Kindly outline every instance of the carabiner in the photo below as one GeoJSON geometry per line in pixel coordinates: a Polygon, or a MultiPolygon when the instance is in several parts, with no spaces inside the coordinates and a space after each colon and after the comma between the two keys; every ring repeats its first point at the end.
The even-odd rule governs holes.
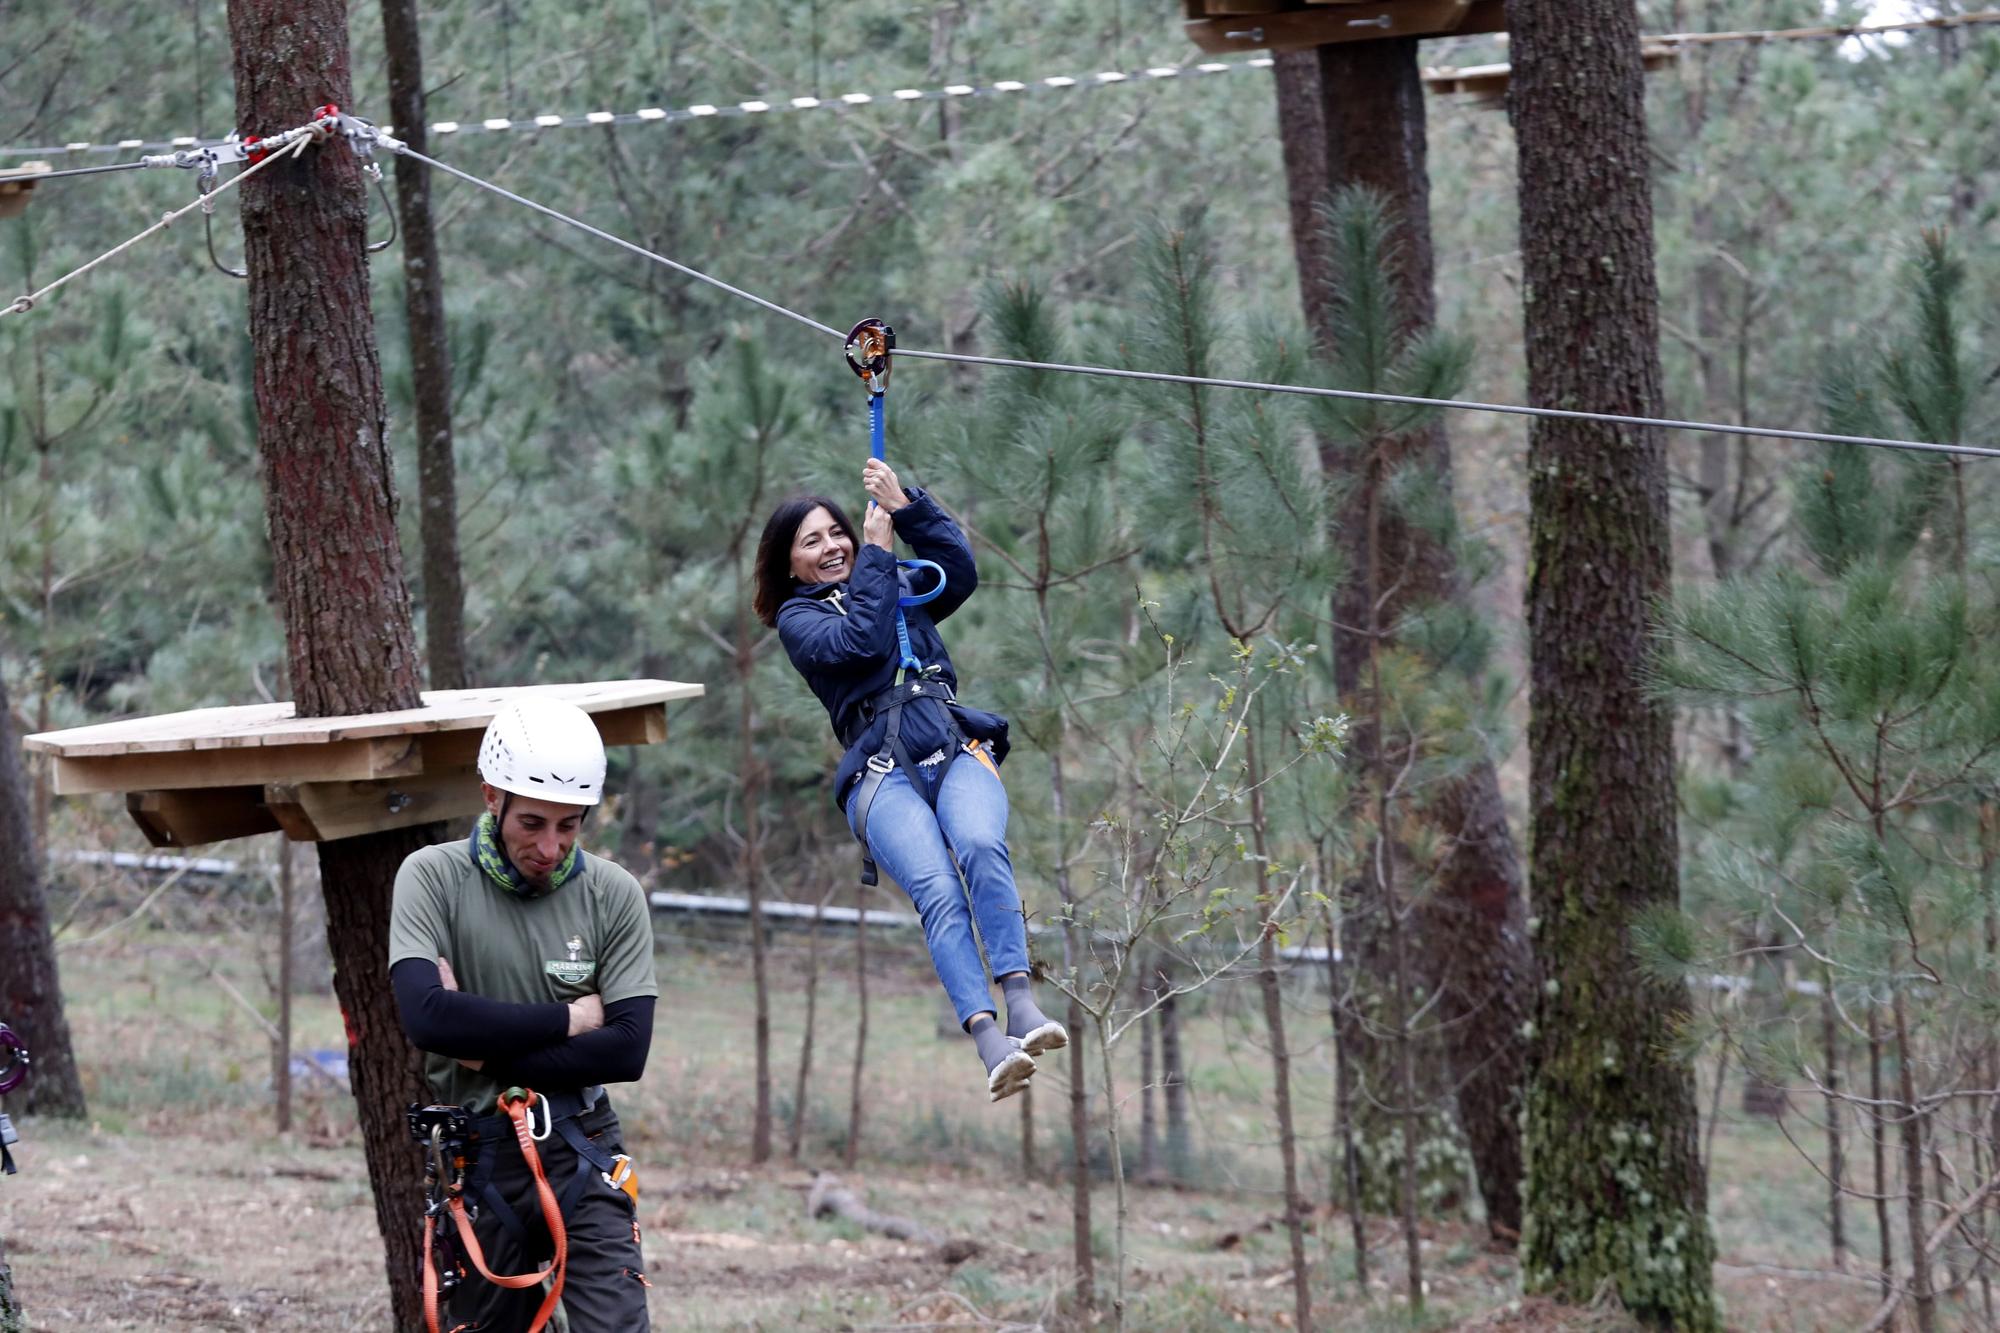
{"type": "Polygon", "coordinates": [[[894,330],[878,318],[868,318],[857,323],[848,333],[845,350],[846,362],[862,380],[872,395],[880,395],[886,392],[891,366],[891,354],[895,346],[894,330]]]}

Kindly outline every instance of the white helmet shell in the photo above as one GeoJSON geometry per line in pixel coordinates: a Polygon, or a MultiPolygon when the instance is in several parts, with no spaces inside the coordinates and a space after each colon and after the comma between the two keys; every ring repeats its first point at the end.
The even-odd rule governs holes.
{"type": "Polygon", "coordinates": [[[505,792],[571,805],[592,806],[601,801],[607,760],[600,732],[587,713],[574,704],[557,699],[531,696],[510,701],[494,718],[484,733],[478,757],[479,774],[486,783],[505,792]]]}

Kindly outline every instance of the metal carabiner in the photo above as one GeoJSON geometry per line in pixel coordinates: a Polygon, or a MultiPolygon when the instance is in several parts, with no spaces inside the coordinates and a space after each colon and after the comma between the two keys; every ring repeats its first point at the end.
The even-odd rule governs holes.
{"type": "Polygon", "coordinates": [[[391,231],[385,239],[367,245],[367,254],[381,253],[395,243],[399,234],[399,225],[397,212],[386,191],[380,166],[372,161],[363,163],[363,170],[372,180],[385,212],[391,221],[391,231]]]}
{"type": "Polygon", "coordinates": [[[223,263],[217,255],[212,228],[214,202],[210,197],[217,178],[217,166],[215,160],[211,158],[201,163],[197,177],[197,189],[201,199],[206,247],[213,266],[224,275],[240,280],[248,280],[247,268],[233,268],[223,263]]]}
{"type": "Polygon", "coordinates": [[[891,354],[895,346],[894,330],[878,318],[868,318],[857,323],[848,333],[845,349],[847,363],[863,381],[872,395],[881,395],[886,392],[891,366],[891,354]]]}

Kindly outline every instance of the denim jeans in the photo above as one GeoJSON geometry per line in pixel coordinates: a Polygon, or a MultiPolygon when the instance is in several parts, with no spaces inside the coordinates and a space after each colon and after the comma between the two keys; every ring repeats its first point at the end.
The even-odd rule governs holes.
{"type": "MultiPolygon", "coordinates": [[[[977,756],[961,753],[945,773],[934,812],[899,764],[883,780],[868,815],[868,845],[874,861],[910,896],[922,923],[931,959],[962,1026],[977,1013],[997,1011],[972,927],[975,918],[995,977],[1029,971],[1024,918],[1005,838],[1009,804],[1003,782],[977,756]]],[[[850,793],[847,815],[852,829],[856,804],[850,793]]],[[[925,769],[921,781],[935,783],[934,769],[925,769]]]]}

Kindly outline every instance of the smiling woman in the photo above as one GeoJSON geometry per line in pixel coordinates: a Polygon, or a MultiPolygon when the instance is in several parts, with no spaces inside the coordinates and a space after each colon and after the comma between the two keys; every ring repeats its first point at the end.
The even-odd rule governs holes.
{"type": "Polygon", "coordinates": [[[918,909],[936,972],[985,1065],[987,1090],[995,1101],[1021,1090],[1036,1070],[1035,1056],[1066,1045],[1066,1030],[1041,1012],[1032,997],[1023,913],[1006,843],[1008,802],[997,768],[1007,751],[1005,719],[958,703],[956,673],[937,629],[977,588],[976,569],[964,533],[936,501],[920,489],[906,490],[885,460],[873,456],[863,465],[862,482],[871,499],[860,541],[841,507],[822,496],[799,496],[780,505],[767,522],[758,547],[755,610],[764,623],[778,629],[790,659],[825,707],[845,752],[832,780],[832,793],[864,849],[864,883],[879,860],[918,909]],[[896,536],[903,537],[940,581],[922,597],[911,595],[909,571],[893,557],[896,536]],[[1007,1027],[998,1026],[988,974],[1000,980],[1007,1002],[1007,1027]]]}

